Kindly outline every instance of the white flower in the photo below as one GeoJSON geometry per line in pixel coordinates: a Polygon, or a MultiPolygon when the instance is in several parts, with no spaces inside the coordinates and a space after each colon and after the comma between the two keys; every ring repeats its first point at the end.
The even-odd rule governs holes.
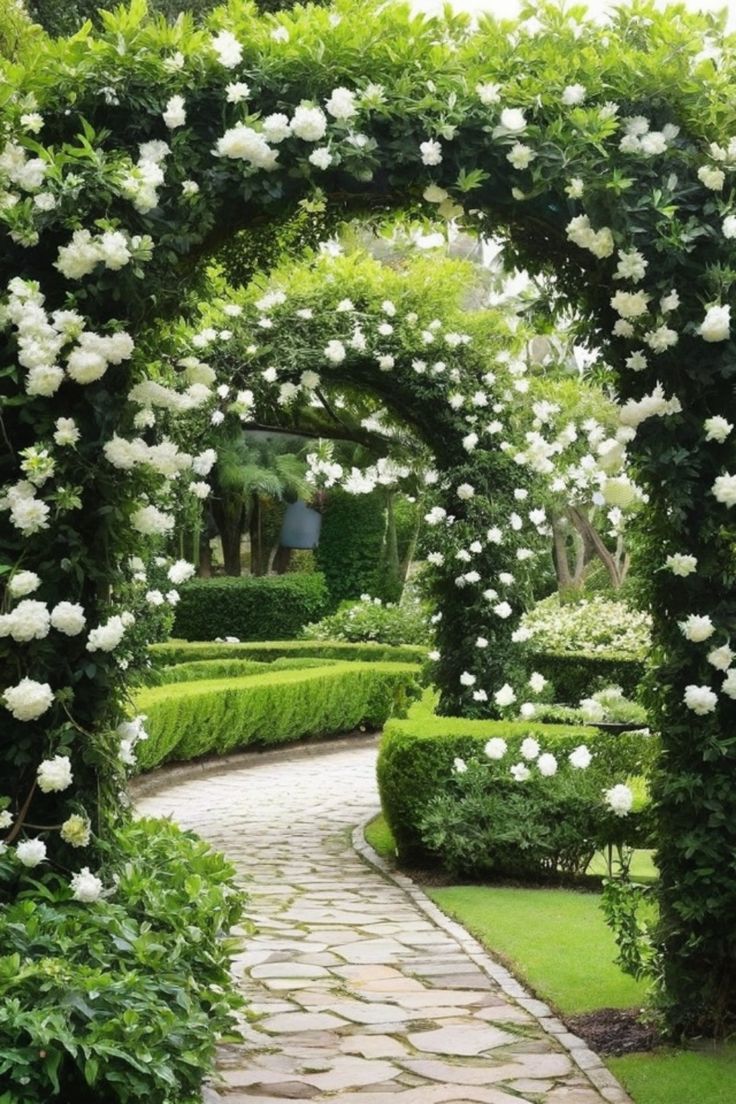
{"type": "Polygon", "coordinates": [[[660,306],[663,313],[669,313],[677,309],[681,303],[677,291],[673,290],[673,291],[662,297],[660,301],[660,306]]]}
{"type": "Polygon", "coordinates": [[[619,259],[616,271],[614,275],[614,279],[620,279],[631,280],[636,283],[643,279],[647,269],[648,263],[642,254],[637,250],[619,251],[618,255],[619,259]]]}
{"type": "Polygon", "coordinates": [[[422,164],[429,166],[436,166],[442,162],[442,147],[440,142],[432,139],[420,143],[420,149],[422,164]]]}
{"type": "Polygon", "coordinates": [[[13,822],[13,815],[7,810],[2,810],[0,813],[0,830],[9,828],[13,822]]]}
{"type": "Polygon", "coordinates": [[[56,430],[54,434],[54,441],[60,447],[76,445],[81,435],[73,418],[59,417],[55,423],[56,430]]]}
{"type": "Polygon", "coordinates": [[[634,485],[626,475],[613,478],[606,478],[601,488],[604,500],[609,505],[624,508],[632,503],[636,497],[636,489],[634,485]]]}
{"type": "Polygon", "coordinates": [[[493,607],[493,612],[502,619],[507,619],[513,612],[512,608],[508,602],[504,601],[493,607]]]}
{"type": "Polygon", "coordinates": [[[635,318],[647,312],[648,306],[649,296],[641,291],[632,293],[620,290],[615,293],[610,302],[611,306],[624,318],[635,318]]]}
{"type": "Polygon", "coordinates": [[[708,662],[718,670],[727,671],[731,665],[736,655],[727,643],[717,648],[712,649],[707,656],[708,662]]]}
{"type": "Polygon", "coordinates": [[[700,181],[707,188],[716,191],[722,190],[725,182],[725,173],[720,169],[706,165],[700,167],[697,174],[700,181]]]}
{"type": "Polygon", "coordinates": [[[516,699],[516,695],[510,684],[506,683],[499,690],[494,693],[494,700],[499,707],[505,707],[512,704],[516,699]]]}
{"type": "Polygon", "coordinates": [[[203,500],[209,496],[211,488],[209,484],[203,481],[193,481],[188,484],[188,490],[196,497],[201,500],[203,500]]]}
{"type": "Polygon", "coordinates": [[[580,745],[571,752],[568,757],[571,766],[576,769],[587,769],[592,760],[592,756],[586,745],[580,745]]]}
{"type": "Polygon", "coordinates": [[[520,707],[520,714],[522,718],[528,720],[535,716],[536,712],[536,707],[533,703],[525,702],[520,707]]]}
{"type": "Polygon", "coordinates": [[[696,556],[678,553],[668,556],[665,562],[666,566],[675,576],[686,577],[696,571],[698,562],[696,556]]]}
{"type": "Polygon", "coordinates": [[[70,786],[73,780],[73,776],[69,756],[57,756],[40,763],[37,769],[37,779],[40,790],[45,793],[58,792],[65,790],[70,786]]]}
{"type": "Polygon", "coordinates": [[[256,168],[261,168],[269,171],[275,169],[278,156],[278,151],[271,149],[263,134],[242,123],[238,123],[227,131],[216,143],[215,151],[217,156],[245,160],[256,168]]]}
{"type": "Polygon", "coordinates": [[[468,452],[472,452],[476,448],[479,439],[477,433],[470,433],[463,438],[462,441],[463,448],[468,452]]]}
{"type": "Polygon", "coordinates": [[[550,777],[556,774],[558,767],[557,760],[553,754],[549,753],[544,753],[537,759],[537,765],[541,774],[546,777],[550,777]]]}
{"type": "Polygon", "coordinates": [[[487,757],[492,760],[499,760],[503,758],[507,751],[507,743],[502,737],[493,737],[487,741],[484,747],[484,752],[487,757]]]}
{"type": "Polygon", "coordinates": [[[327,147],[318,147],[310,153],[308,159],[309,163],[322,170],[326,170],[332,164],[333,160],[332,155],[327,147]]]}
{"type": "Polygon", "coordinates": [[[221,64],[226,68],[232,68],[239,64],[242,59],[242,47],[234,35],[230,32],[226,30],[222,30],[213,38],[211,43],[212,47],[216,53],[221,64]]]}
{"type": "Polygon", "coordinates": [[[131,523],[134,529],[144,535],[166,535],[172,531],[174,526],[174,516],[165,513],[153,505],[138,508],[131,517],[131,523]]]}
{"type": "Polygon", "coordinates": [[[523,143],[517,142],[515,144],[507,155],[507,159],[514,168],[518,170],[525,170],[537,155],[530,147],[523,143]]]}
{"type": "Polygon", "coordinates": [[[484,649],[488,647],[488,640],[482,636],[478,636],[475,642],[475,646],[480,649],[484,649]]]}
{"type": "Polygon", "coordinates": [[[475,493],[474,487],[467,483],[462,483],[457,488],[457,492],[458,498],[465,501],[471,499],[475,493]]]}
{"type": "Polygon", "coordinates": [[[505,131],[512,132],[521,132],[527,127],[527,121],[524,113],[521,109],[513,108],[506,108],[501,112],[500,119],[500,125],[505,131]]]}
{"type": "Polygon", "coordinates": [[[719,443],[723,443],[733,430],[733,424],[728,422],[724,417],[716,415],[705,420],[704,425],[706,432],[706,440],[719,443]]]}
{"type": "Polygon", "coordinates": [[[74,900],[84,903],[93,903],[99,900],[102,894],[103,888],[103,883],[99,878],[91,873],[88,867],[84,867],[77,873],[72,876],[70,884],[73,892],[73,896],[74,900]]]}
{"type": "Polygon", "coordinates": [[[566,106],[574,106],[583,103],[586,97],[586,89],[584,85],[577,83],[565,87],[562,94],[561,99],[562,104],[566,106]]]}
{"type": "Polygon", "coordinates": [[[37,719],[46,712],[53,702],[54,695],[48,683],[41,683],[26,677],[21,680],[16,686],[9,687],[4,691],[2,696],[6,706],[17,721],[32,721],[37,719]]]}
{"type": "Polygon", "coordinates": [[[76,847],[85,847],[89,844],[91,836],[91,827],[89,821],[84,817],[78,814],[72,814],[61,826],[60,834],[62,839],[71,846],[76,847]]]}
{"type": "Polygon", "coordinates": [[[278,26],[271,31],[271,37],[273,41],[280,43],[288,42],[290,37],[288,29],[284,26],[278,26]]]}
{"type": "Polygon", "coordinates": [[[501,529],[497,527],[492,527],[487,532],[486,536],[489,543],[500,545],[503,539],[503,535],[501,529]]]}
{"type": "Polygon", "coordinates": [[[736,699],[736,668],[729,670],[722,684],[722,689],[725,694],[732,699],[736,699]]]}
{"type": "Polygon", "coordinates": [[[683,699],[686,706],[698,715],[703,715],[715,711],[717,704],[717,694],[708,686],[699,686],[691,684],[686,687],[683,699]]]}
{"type": "Polygon", "coordinates": [[[730,508],[736,504],[736,475],[725,474],[716,478],[712,488],[712,493],[717,500],[730,508]]]}
{"type": "Polygon", "coordinates": [[[183,196],[192,196],[198,194],[200,190],[199,184],[195,181],[190,179],[187,179],[182,182],[181,188],[183,196]]]}
{"type": "Polygon", "coordinates": [[[730,239],[736,238],[736,215],[729,215],[723,220],[722,227],[723,238],[730,239]]]}
{"type": "Polygon", "coordinates": [[[684,621],[678,623],[681,631],[688,640],[695,642],[701,642],[707,640],[713,633],[715,629],[710,617],[707,615],[698,615],[692,614],[684,621]]]}
{"type": "Polygon", "coordinates": [[[330,97],[325,103],[326,108],[328,113],[338,120],[343,121],[352,118],[357,112],[357,108],[355,100],[355,93],[344,87],[336,87],[332,92],[330,97]]]}
{"type": "Polygon", "coordinates": [[[320,140],[324,137],[327,127],[327,119],[323,111],[318,107],[303,103],[295,109],[290,125],[291,133],[304,141],[315,142],[320,140]]]}
{"type": "Polygon", "coordinates": [[[712,342],[717,342],[730,339],[730,306],[713,305],[707,310],[705,318],[698,331],[705,341],[712,342]]]}
{"type": "Polygon", "coordinates": [[[510,772],[516,782],[521,782],[528,780],[531,773],[528,767],[522,763],[517,763],[510,768],[510,772]]]}
{"type": "Polygon", "coordinates": [[[466,773],[468,768],[466,763],[461,757],[456,757],[453,762],[453,769],[455,773],[460,774],[466,773]]]}
{"type": "Polygon", "coordinates": [[[19,842],[16,848],[16,854],[19,861],[22,865],[28,868],[33,868],[37,866],[45,860],[47,852],[45,843],[41,840],[37,839],[30,839],[19,842]]]}
{"type": "Polygon", "coordinates": [[[67,601],[62,601],[53,608],[50,618],[53,628],[68,636],[78,635],[84,628],[86,621],[83,608],[80,604],[71,603],[67,601]]]}
{"type": "Polygon", "coordinates": [[[89,632],[86,650],[90,652],[100,651],[111,652],[119,645],[123,638],[126,626],[122,616],[114,615],[101,625],[89,632]]]}
{"type": "Polygon", "coordinates": [[[39,576],[34,572],[26,570],[17,571],[12,575],[7,588],[10,595],[15,598],[23,598],[37,589],[41,581],[39,576]]]}
{"type": "Polygon", "coordinates": [[[604,796],[606,803],[614,814],[619,817],[625,817],[631,810],[633,806],[633,793],[629,787],[623,784],[618,784],[613,787],[604,791],[604,796]]]}
{"type": "Polygon", "coordinates": [[[226,98],[228,103],[238,104],[248,99],[251,93],[249,85],[244,82],[231,82],[226,87],[226,98]]]}
{"type": "Polygon", "coordinates": [[[501,86],[495,83],[487,82],[477,84],[475,90],[481,102],[485,106],[490,106],[500,101],[500,96],[501,86]]]}
{"type": "Polygon", "coordinates": [[[185,101],[183,97],[179,95],[175,95],[170,98],[162,115],[163,121],[169,129],[175,129],[184,125],[186,121],[185,101]]]}
{"type": "Polygon", "coordinates": [[[544,690],[548,680],[539,672],[533,672],[529,679],[529,685],[534,693],[539,694],[544,690]]]}
{"type": "Polygon", "coordinates": [[[532,737],[526,737],[521,744],[520,751],[523,758],[529,761],[535,760],[539,756],[540,750],[540,746],[537,740],[532,737]]]}
{"type": "Polygon", "coordinates": [[[466,671],[463,671],[460,676],[460,680],[461,685],[466,686],[471,686],[475,684],[476,680],[476,676],[466,671]]]}
{"type": "Polygon", "coordinates": [[[335,364],[341,363],[346,358],[346,350],[344,345],[341,341],[333,339],[329,341],[324,350],[324,355],[326,359],[335,364]]]}
{"type": "Polygon", "coordinates": [[[579,176],[571,179],[569,184],[566,186],[565,191],[569,198],[574,199],[581,198],[584,192],[584,182],[579,176]]]}
{"type": "Polygon", "coordinates": [[[25,643],[37,639],[43,639],[48,635],[50,626],[50,618],[48,609],[45,603],[30,599],[23,599],[12,612],[0,618],[0,637],[9,635],[17,642],[25,643]]]}

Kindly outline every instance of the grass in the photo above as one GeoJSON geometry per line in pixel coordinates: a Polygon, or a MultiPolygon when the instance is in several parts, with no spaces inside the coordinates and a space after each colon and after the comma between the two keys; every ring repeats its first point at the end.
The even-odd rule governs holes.
{"type": "Polygon", "coordinates": [[[608,1059],[607,1064],[638,1104],[732,1104],[736,1098],[736,1044],[730,1043],[719,1046],[686,1051],[661,1049],[653,1052],[608,1059]]]}
{"type": "MultiPolygon", "coordinates": [[[[644,987],[622,973],[614,964],[615,944],[600,911],[597,894],[555,889],[534,889],[491,886],[424,887],[429,896],[447,913],[463,924],[495,954],[505,960],[520,979],[561,1012],[564,1017],[604,1007],[631,1007],[643,1003],[644,987]]],[[[728,1104],[736,1103],[736,1043],[686,1050],[664,1049],[607,1059],[607,1063],[637,1104],[728,1104]]],[[[391,858],[396,853],[391,831],[381,814],[366,827],[366,839],[382,857],[391,858]]],[[[641,879],[657,877],[650,851],[637,851],[632,868],[641,879]]],[[[605,859],[599,854],[590,866],[591,873],[605,873],[605,859]]]]}

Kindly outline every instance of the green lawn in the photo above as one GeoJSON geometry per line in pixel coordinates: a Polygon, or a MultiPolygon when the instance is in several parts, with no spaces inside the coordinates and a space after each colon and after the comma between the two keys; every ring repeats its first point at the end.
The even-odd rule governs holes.
{"type": "MultiPolygon", "coordinates": [[[[643,1003],[644,987],[625,975],[614,964],[615,948],[613,938],[604,921],[597,894],[555,889],[535,889],[485,886],[424,887],[429,896],[448,914],[466,926],[493,953],[505,960],[518,977],[565,1016],[605,1007],[632,1007],[643,1003]]],[[[736,1043],[714,1048],[703,1047],[687,1051],[664,1049],[605,1060],[637,1104],[736,1104],[736,1043]]],[[[392,834],[382,815],[377,817],[366,827],[366,838],[380,855],[391,858],[395,852],[392,834]]],[[[650,852],[638,852],[632,868],[642,879],[657,877],[650,852]]],[[[598,855],[590,866],[591,873],[605,873],[604,857],[598,855]]]]}
{"type": "Polygon", "coordinates": [[[427,894],[448,914],[459,921],[487,946],[506,961],[514,973],[522,977],[537,994],[564,1014],[573,1015],[604,1007],[626,1008],[642,1004],[645,987],[624,974],[614,963],[616,951],[613,935],[605,924],[597,894],[555,889],[533,889],[486,886],[453,886],[440,888],[426,887],[427,894]]]}

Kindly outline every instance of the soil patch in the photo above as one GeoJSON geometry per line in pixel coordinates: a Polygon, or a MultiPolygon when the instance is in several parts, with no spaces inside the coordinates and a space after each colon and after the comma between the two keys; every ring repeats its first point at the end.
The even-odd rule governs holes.
{"type": "Polygon", "coordinates": [[[651,1050],[661,1041],[655,1028],[640,1021],[641,1012],[637,1009],[615,1009],[607,1008],[569,1018],[566,1021],[571,1031],[583,1039],[592,1050],[603,1055],[619,1056],[639,1051],[651,1050]]]}

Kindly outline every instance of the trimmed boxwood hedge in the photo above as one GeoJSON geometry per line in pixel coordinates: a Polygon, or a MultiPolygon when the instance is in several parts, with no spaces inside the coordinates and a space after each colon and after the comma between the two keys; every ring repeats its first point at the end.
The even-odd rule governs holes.
{"type": "Polygon", "coordinates": [[[179,664],[197,660],[234,659],[270,662],[281,657],[304,657],[320,659],[422,663],[426,660],[426,650],[423,646],[407,645],[388,645],[373,643],[360,643],[302,640],[278,640],[233,644],[213,642],[171,640],[166,643],[151,645],[150,652],[156,665],[179,664]]]}
{"type": "Polygon", "coordinates": [[[645,664],[643,660],[634,659],[614,653],[603,654],[539,652],[531,655],[530,662],[534,670],[539,672],[553,684],[556,701],[567,704],[577,704],[582,698],[589,697],[593,692],[611,685],[620,685],[627,697],[636,698],[638,689],[645,673],[645,664]]]}
{"type": "Polygon", "coordinates": [[[237,678],[275,670],[304,669],[333,665],[337,660],[303,657],[305,658],[278,658],[269,663],[246,659],[210,659],[179,663],[168,666],[155,666],[148,671],[145,680],[147,686],[153,686],[206,679],[237,678]]]}
{"type": "Polygon", "coordinates": [[[189,760],[210,754],[222,755],[251,746],[262,747],[350,731],[362,725],[378,729],[393,714],[403,714],[411,700],[418,695],[417,665],[408,663],[348,662],[296,670],[273,670],[244,677],[185,681],[140,690],[135,701],[137,711],[146,715],[149,739],[137,745],[138,768],[146,771],[168,760],[189,760]]]}
{"type": "Polygon", "coordinates": [[[172,634],[186,640],[205,641],[230,636],[252,641],[295,638],[303,626],[324,616],[328,608],[328,594],[323,574],[318,573],[257,577],[221,577],[210,579],[196,579],[182,586],[172,634]]]}
{"type": "Polygon", "coordinates": [[[485,743],[492,737],[502,737],[507,741],[511,755],[509,763],[518,761],[521,742],[527,736],[534,736],[544,748],[561,758],[584,742],[594,754],[594,764],[587,769],[601,772],[601,788],[631,776],[647,774],[657,750],[657,740],[636,734],[624,734],[613,737],[593,727],[519,722],[470,720],[462,718],[423,717],[415,719],[392,720],[385,726],[378,757],[378,782],[383,811],[396,841],[397,852],[402,861],[426,861],[429,857],[422,841],[419,824],[432,799],[445,792],[452,777],[454,758],[483,760],[485,743]]]}

